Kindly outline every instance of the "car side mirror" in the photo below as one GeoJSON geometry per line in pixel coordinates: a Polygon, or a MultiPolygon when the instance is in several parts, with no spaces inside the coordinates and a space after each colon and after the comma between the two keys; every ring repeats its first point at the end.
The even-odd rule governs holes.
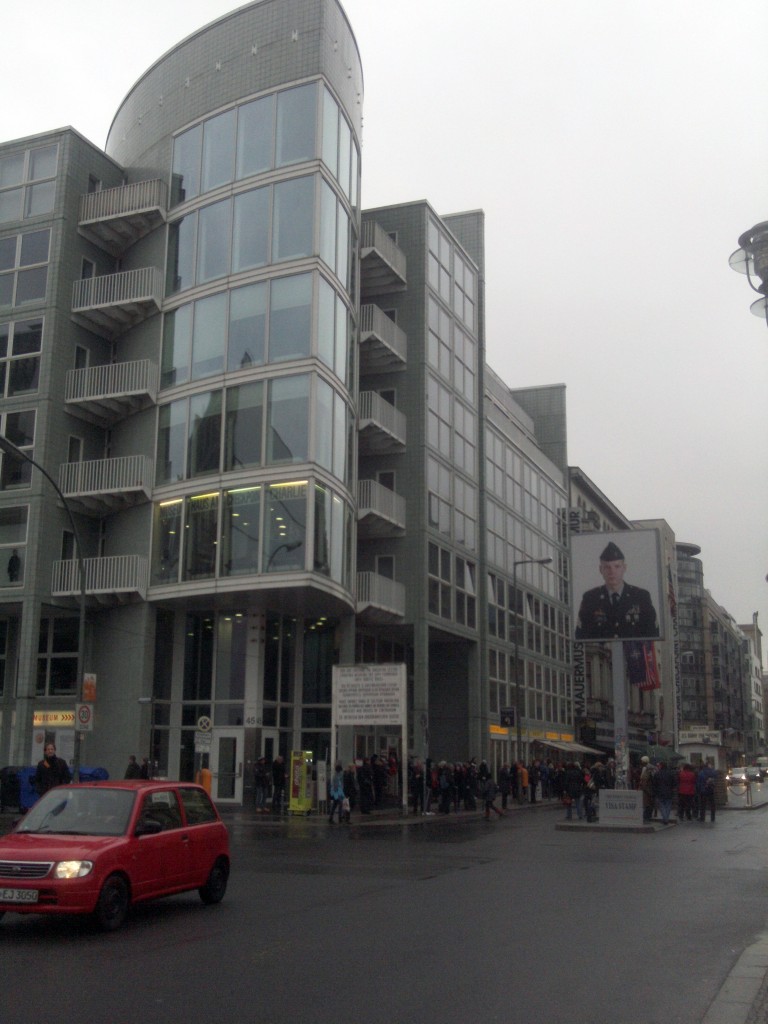
{"type": "Polygon", "coordinates": [[[156,835],[163,831],[163,827],[161,823],[156,820],[148,819],[144,819],[139,822],[135,829],[134,836],[139,837],[145,835],[156,835]]]}

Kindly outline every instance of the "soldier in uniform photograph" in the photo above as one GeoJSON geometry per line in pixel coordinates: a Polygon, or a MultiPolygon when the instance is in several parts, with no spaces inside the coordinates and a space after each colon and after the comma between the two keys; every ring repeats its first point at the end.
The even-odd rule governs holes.
{"type": "Polygon", "coordinates": [[[604,582],[601,586],[586,591],[583,595],[578,614],[576,633],[576,640],[606,640],[640,638],[652,639],[659,636],[657,616],[649,591],[624,582],[627,565],[622,551],[614,542],[610,542],[601,553],[599,559],[599,570],[604,582]]]}

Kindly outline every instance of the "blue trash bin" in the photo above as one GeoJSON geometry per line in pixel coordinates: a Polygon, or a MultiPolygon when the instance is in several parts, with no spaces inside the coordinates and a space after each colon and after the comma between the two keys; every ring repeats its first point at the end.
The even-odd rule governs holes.
{"type": "Polygon", "coordinates": [[[32,807],[39,797],[32,784],[32,780],[36,772],[36,766],[21,767],[17,774],[19,785],[19,810],[23,813],[31,807],[32,807]]]}
{"type": "Polygon", "coordinates": [[[104,781],[109,779],[109,774],[107,770],[101,767],[91,767],[81,766],[79,770],[79,782],[86,782],[104,781]]]}

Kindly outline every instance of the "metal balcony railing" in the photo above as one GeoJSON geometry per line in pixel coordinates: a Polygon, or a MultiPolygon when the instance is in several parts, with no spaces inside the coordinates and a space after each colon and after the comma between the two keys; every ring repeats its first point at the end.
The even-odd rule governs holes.
{"type": "Polygon", "coordinates": [[[390,489],[373,480],[359,480],[358,485],[358,520],[377,520],[382,524],[379,529],[372,525],[370,532],[379,533],[395,527],[398,531],[405,528],[405,519],[406,503],[403,497],[390,489]]]}
{"type": "Polygon", "coordinates": [[[378,370],[388,370],[405,364],[407,355],[407,337],[404,331],[376,304],[365,304],[360,309],[360,329],[362,365],[363,372],[370,372],[378,370]]]}
{"type": "Polygon", "coordinates": [[[153,476],[153,460],[143,455],[132,455],[123,457],[63,464],[59,470],[59,486],[63,494],[97,510],[103,507],[116,508],[150,498],[153,476]]]}
{"type": "Polygon", "coordinates": [[[161,179],[153,179],[86,194],[80,198],[79,232],[113,255],[120,255],[140,238],[164,222],[168,204],[168,190],[166,182],[161,179]]]}
{"type": "Polygon", "coordinates": [[[359,430],[364,448],[380,451],[404,447],[406,442],[406,416],[376,392],[360,392],[359,399],[359,430]]]}
{"type": "Polygon", "coordinates": [[[357,613],[371,612],[375,617],[377,612],[379,617],[393,619],[404,617],[406,604],[404,585],[398,582],[375,573],[363,571],[357,573],[357,613]]]}
{"type": "MultiPolygon", "coordinates": [[[[96,596],[113,596],[118,601],[122,595],[134,595],[146,599],[148,575],[148,559],[144,556],[132,554],[84,559],[86,594],[96,596]]],[[[77,596],[82,592],[78,559],[70,559],[53,562],[51,591],[54,596],[77,596]]]]}
{"type": "Polygon", "coordinates": [[[90,329],[111,339],[160,310],[163,291],[163,279],[161,271],[156,267],[146,267],[133,270],[77,280],[73,285],[72,308],[73,317],[90,329]]]}
{"type": "Polygon", "coordinates": [[[155,401],[158,389],[158,365],[151,360],[145,359],[127,362],[106,364],[67,371],[65,388],[65,402],[78,407],[75,412],[94,422],[108,423],[147,406],[155,401]]]}
{"type": "Polygon", "coordinates": [[[406,269],[407,263],[405,253],[382,227],[373,220],[365,220],[361,227],[361,285],[363,293],[369,295],[401,290],[407,285],[406,269]]]}

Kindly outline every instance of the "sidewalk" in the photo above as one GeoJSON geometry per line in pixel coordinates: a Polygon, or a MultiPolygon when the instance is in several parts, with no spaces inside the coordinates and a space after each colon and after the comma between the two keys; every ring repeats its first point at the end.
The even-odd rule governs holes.
{"type": "MultiPolygon", "coordinates": [[[[349,825],[345,822],[340,826],[335,823],[332,827],[379,827],[396,823],[407,827],[452,823],[458,824],[485,823],[483,807],[479,803],[476,810],[453,810],[448,814],[433,812],[414,816],[410,812],[405,816],[400,805],[374,808],[367,816],[353,810],[349,825]]],[[[254,808],[244,807],[232,808],[224,806],[218,809],[226,824],[251,825],[267,828],[273,828],[290,823],[300,822],[327,829],[329,825],[327,808],[306,813],[275,815],[271,813],[257,814],[254,808]]],[[[548,810],[562,811],[562,804],[553,798],[532,803],[519,804],[510,802],[504,816],[548,810]]],[[[498,816],[493,814],[491,820],[495,821],[498,816]]]]}

